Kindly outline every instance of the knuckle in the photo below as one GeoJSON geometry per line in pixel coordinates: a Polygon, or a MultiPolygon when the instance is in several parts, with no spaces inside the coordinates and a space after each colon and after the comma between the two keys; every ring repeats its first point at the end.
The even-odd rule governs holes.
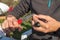
{"type": "Polygon", "coordinates": [[[49,27],[49,25],[46,25],[47,30],[49,27]]]}
{"type": "Polygon", "coordinates": [[[45,30],[44,33],[48,33],[49,31],[50,30],[45,30]]]}

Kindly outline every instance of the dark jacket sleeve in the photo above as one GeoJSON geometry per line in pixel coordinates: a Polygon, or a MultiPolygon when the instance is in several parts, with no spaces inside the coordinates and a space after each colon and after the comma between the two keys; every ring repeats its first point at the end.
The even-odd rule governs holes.
{"type": "Polygon", "coordinates": [[[30,1],[31,0],[21,0],[17,6],[9,13],[8,14],[8,15],[12,15],[16,17],[17,19],[22,16],[26,14],[25,13],[29,12],[30,8],[29,9],[30,1]]]}

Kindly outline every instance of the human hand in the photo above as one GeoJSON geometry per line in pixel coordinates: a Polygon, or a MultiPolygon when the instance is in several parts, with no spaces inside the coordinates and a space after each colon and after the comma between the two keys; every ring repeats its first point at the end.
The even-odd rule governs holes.
{"type": "Polygon", "coordinates": [[[19,29],[17,30],[20,31],[22,30],[22,27],[18,24],[17,20],[14,16],[10,15],[6,17],[8,18],[2,23],[2,27],[4,31],[4,32],[8,33],[12,31],[15,31],[15,29],[19,29]]]}
{"type": "Polygon", "coordinates": [[[34,30],[46,33],[51,32],[57,31],[60,27],[60,22],[59,22],[53,18],[49,16],[45,15],[35,15],[33,16],[32,25],[34,25],[35,20],[36,21],[40,23],[40,27],[35,27],[33,26],[34,30]],[[39,18],[44,19],[48,21],[47,23],[46,21],[46,23],[38,19],[39,18]]]}

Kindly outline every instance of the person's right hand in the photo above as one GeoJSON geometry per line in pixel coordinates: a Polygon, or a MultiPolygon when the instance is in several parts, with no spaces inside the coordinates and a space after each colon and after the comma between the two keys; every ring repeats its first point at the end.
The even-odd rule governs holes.
{"type": "Polygon", "coordinates": [[[8,33],[15,30],[16,29],[18,29],[20,32],[22,29],[22,27],[18,24],[17,20],[14,16],[10,15],[8,16],[7,16],[6,20],[2,23],[2,27],[5,32],[7,33],[8,31],[8,33]]]}

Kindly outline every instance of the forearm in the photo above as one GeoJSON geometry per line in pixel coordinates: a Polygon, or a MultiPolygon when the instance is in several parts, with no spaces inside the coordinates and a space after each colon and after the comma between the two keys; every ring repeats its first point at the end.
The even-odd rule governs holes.
{"type": "MultiPolygon", "coordinates": [[[[17,19],[22,16],[26,14],[25,13],[29,12],[30,8],[29,10],[29,2],[28,4],[27,0],[21,0],[19,4],[9,13],[6,15],[12,15],[16,17],[17,19]]],[[[28,1],[29,1],[30,0],[28,0],[28,1]]]]}

